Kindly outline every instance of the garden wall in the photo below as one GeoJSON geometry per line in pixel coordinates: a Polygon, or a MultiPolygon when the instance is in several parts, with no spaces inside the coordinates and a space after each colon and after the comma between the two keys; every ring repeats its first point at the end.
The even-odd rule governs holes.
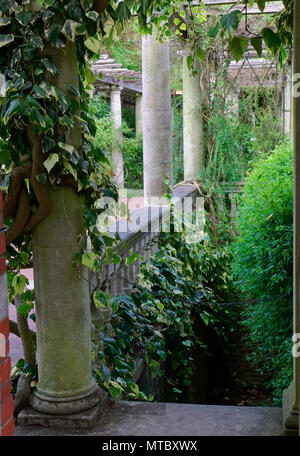
{"type": "Polygon", "coordinates": [[[0,190],[0,436],[8,436],[13,435],[14,431],[13,405],[13,401],[11,393],[11,384],[10,380],[11,362],[8,355],[9,347],[9,340],[8,342],[9,330],[8,303],[6,270],[5,247],[5,235],[3,231],[3,204],[2,193],[0,190]]]}

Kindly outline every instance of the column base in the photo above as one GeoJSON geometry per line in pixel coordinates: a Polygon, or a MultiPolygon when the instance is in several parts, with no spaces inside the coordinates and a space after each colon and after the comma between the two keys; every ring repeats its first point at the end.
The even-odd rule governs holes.
{"type": "Polygon", "coordinates": [[[288,388],[283,391],[282,405],[283,421],[284,435],[289,436],[299,436],[299,409],[298,404],[295,404],[294,382],[292,382],[288,388]]]}
{"type": "Polygon", "coordinates": [[[65,414],[66,415],[58,414],[52,414],[40,412],[30,407],[23,409],[18,416],[18,424],[23,426],[36,425],[49,428],[72,429],[76,430],[93,428],[97,423],[101,415],[107,406],[108,404],[108,397],[107,393],[99,389],[100,394],[98,394],[98,403],[90,408],[77,413],[65,414]]]}
{"type": "Polygon", "coordinates": [[[57,415],[67,415],[81,412],[82,411],[87,410],[100,403],[103,398],[104,391],[99,388],[96,383],[95,383],[89,391],[83,395],[77,395],[73,397],[60,397],[62,398],[46,396],[37,390],[33,392],[29,399],[29,405],[35,410],[41,413],[57,415]]]}

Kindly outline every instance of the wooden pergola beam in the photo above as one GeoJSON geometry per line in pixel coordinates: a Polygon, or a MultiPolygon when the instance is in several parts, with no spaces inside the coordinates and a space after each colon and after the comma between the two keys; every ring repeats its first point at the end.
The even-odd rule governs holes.
{"type": "MultiPolygon", "coordinates": [[[[280,12],[284,9],[284,5],[283,5],[281,0],[279,1],[274,1],[268,2],[272,4],[266,4],[265,8],[263,12],[256,6],[247,9],[247,15],[256,15],[275,14],[280,12]]],[[[244,8],[246,6],[241,4],[237,1],[231,0],[225,1],[227,0],[214,0],[210,1],[208,0],[204,0],[204,5],[208,7],[232,6],[236,5],[236,9],[240,9],[243,14],[245,14],[244,8]]],[[[197,7],[202,7],[202,4],[197,0],[195,0],[190,6],[197,7]]],[[[189,4],[185,1],[182,6],[188,6],[189,4]]],[[[216,14],[216,11],[213,12],[216,14]]]]}

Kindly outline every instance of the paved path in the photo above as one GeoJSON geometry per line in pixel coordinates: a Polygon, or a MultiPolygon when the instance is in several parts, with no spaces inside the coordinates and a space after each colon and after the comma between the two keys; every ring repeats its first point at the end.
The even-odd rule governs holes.
{"type": "Polygon", "coordinates": [[[245,407],[165,403],[151,403],[120,401],[110,401],[108,408],[103,414],[95,428],[88,432],[75,432],[58,430],[33,426],[16,426],[15,436],[51,436],[74,435],[99,436],[277,436],[282,435],[282,416],[280,408],[266,407],[245,407]]]}

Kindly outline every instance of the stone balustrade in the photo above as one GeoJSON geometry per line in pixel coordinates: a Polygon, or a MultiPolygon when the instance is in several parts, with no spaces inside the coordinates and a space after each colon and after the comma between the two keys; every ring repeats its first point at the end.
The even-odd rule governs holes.
{"type": "MultiPolygon", "coordinates": [[[[134,285],[137,281],[141,266],[143,262],[150,264],[151,258],[158,249],[159,245],[158,240],[160,232],[167,232],[170,224],[170,204],[158,206],[148,206],[138,209],[130,214],[130,220],[125,219],[121,219],[115,222],[110,229],[110,233],[117,233],[120,241],[115,247],[115,252],[123,259],[117,264],[111,263],[107,265],[103,265],[99,278],[97,274],[93,273],[90,274],[90,296],[97,289],[107,292],[112,297],[124,294],[130,294],[134,285]],[[126,258],[134,252],[140,256],[131,265],[126,265],[126,258]]],[[[104,334],[111,334],[112,328],[110,323],[112,312],[110,308],[96,308],[91,298],[92,337],[93,343],[96,351],[103,348],[103,342],[104,334]]],[[[171,201],[175,205],[175,210],[190,216],[196,207],[196,198],[199,194],[196,186],[189,184],[180,185],[174,189],[171,201]]]]}

